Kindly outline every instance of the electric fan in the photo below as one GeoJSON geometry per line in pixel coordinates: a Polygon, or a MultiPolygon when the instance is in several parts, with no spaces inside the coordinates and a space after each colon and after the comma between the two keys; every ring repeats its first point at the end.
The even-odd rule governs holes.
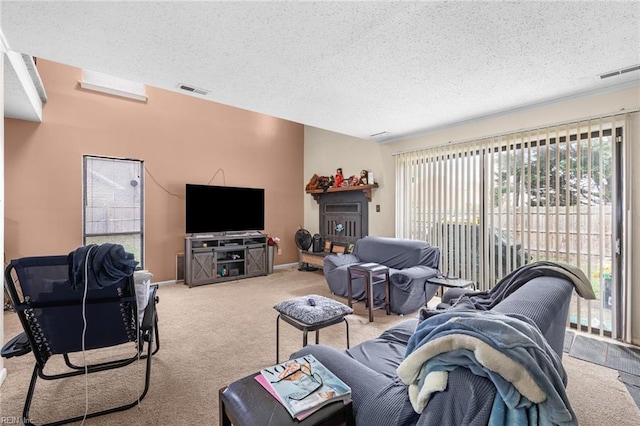
{"type": "Polygon", "coordinates": [[[305,229],[299,229],[295,235],[295,241],[298,248],[303,251],[307,251],[311,247],[312,243],[312,237],[310,233],[305,229]]]}
{"type": "MultiPolygon", "coordinates": [[[[312,244],[312,236],[308,230],[304,229],[299,229],[295,235],[295,240],[296,244],[300,251],[308,251],[312,244]]],[[[318,269],[312,266],[307,263],[306,262],[303,267],[302,263],[299,268],[300,271],[314,271],[318,269]]]]}

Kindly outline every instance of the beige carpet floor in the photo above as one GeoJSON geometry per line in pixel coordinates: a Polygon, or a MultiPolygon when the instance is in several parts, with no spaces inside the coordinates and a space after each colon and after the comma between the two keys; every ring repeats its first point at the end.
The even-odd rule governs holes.
{"type": "MultiPolygon", "coordinates": [[[[178,425],[191,423],[210,425],[218,424],[218,390],[226,384],[256,371],[275,362],[275,329],[276,313],[272,306],[284,299],[311,294],[328,296],[344,302],[343,298],[331,295],[321,272],[303,272],[292,269],[275,269],[273,275],[193,288],[180,284],[162,286],[159,290],[160,350],[152,362],[152,376],[150,390],[139,406],[127,411],[87,420],[86,425],[178,425]]],[[[142,387],[144,365],[141,361],[123,369],[90,375],[86,383],[84,376],[53,382],[38,380],[30,417],[37,423],[54,420],[66,415],[84,413],[86,388],[91,409],[105,408],[114,404],[135,400],[142,387]]],[[[569,377],[568,395],[581,425],[637,425],[640,412],[618,376],[617,371],[563,355],[563,361],[569,377]]],[[[21,416],[22,408],[33,366],[33,356],[29,355],[5,360],[8,376],[0,390],[0,423],[6,423],[21,416]]],[[[364,305],[360,302],[354,306],[355,313],[349,317],[351,345],[376,336],[389,327],[412,316],[386,316],[382,310],[375,311],[375,322],[369,323],[364,305]]],[[[302,332],[281,322],[281,360],[301,346],[302,332]]],[[[345,348],[345,325],[339,324],[320,331],[321,342],[341,349],[345,348]]],[[[17,316],[11,312],[4,312],[5,341],[21,331],[17,316]]],[[[131,345],[126,345],[102,354],[89,354],[92,361],[118,352],[131,353],[131,345]]],[[[61,362],[51,363],[47,367],[54,371],[60,368],[61,362]]]]}

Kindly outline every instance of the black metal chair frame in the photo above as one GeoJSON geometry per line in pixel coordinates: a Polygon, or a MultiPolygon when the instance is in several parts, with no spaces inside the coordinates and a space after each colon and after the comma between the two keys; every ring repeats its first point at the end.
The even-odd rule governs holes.
{"type": "MultiPolygon", "coordinates": [[[[138,405],[148,392],[150,382],[151,358],[158,352],[160,347],[156,306],[159,300],[156,294],[158,286],[151,286],[148,302],[142,323],[137,329],[138,333],[134,341],[137,346],[137,352],[133,356],[100,363],[83,366],[74,364],[69,357],[69,353],[62,353],[66,365],[71,371],[55,374],[48,374],[44,372],[45,366],[52,354],[45,354],[33,349],[39,347],[38,342],[32,331],[29,316],[29,312],[34,309],[43,309],[55,307],[80,305],[83,301],[71,300],[63,303],[31,302],[28,296],[21,297],[22,292],[18,291],[14,274],[18,277],[18,285],[20,280],[20,273],[16,270],[16,261],[12,261],[5,269],[5,287],[15,310],[25,331],[11,340],[3,347],[2,356],[7,358],[23,355],[32,351],[36,360],[25,400],[22,417],[26,425],[35,425],[30,421],[29,413],[38,377],[44,380],[53,380],[104,371],[127,366],[138,360],[145,360],[145,385],[140,395],[135,401],[119,406],[89,413],[45,424],[46,425],[60,425],[78,421],[120,411],[124,411],[138,405]],[[16,347],[16,343],[21,341],[23,343],[16,347]],[[146,341],[147,346],[145,351],[144,345],[146,341]]],[[[132,311],[133,318],[137,321],[138,313],[133,275],[127,278],[128,294],[117,297],[87,300],[86,306],[87,310],[94,304],[119,302],[123,306],[128,306],[132,311]]],[[[37,262],[43,259],[47,262],[66,262],[67,256],[47,256],[19,259],[19,262],[37,262]]]]}

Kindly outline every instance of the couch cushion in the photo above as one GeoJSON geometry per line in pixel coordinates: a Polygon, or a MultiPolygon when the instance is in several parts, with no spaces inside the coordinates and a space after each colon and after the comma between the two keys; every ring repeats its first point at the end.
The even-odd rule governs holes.
{"type": "Polygon", "coordinates": [[[386,330],[377,338],[368,340],[346,351],[348,355],[375,371],[391,379],[397,379],[396,369],[405,357],[407,342],[415,330],[417,323],[417,319],[408,319],[386,330]]]}
{"type": "Polygon", "coordinates": [[[391,268],[400,269],[421,265],[437,268],[439,263],[440,251],[437,247],[434,247],[423,241],[383,237],[367,236],[357,241],[354,252],[355,256],[362,262],[373,262],[385,265],[391,268]]]}

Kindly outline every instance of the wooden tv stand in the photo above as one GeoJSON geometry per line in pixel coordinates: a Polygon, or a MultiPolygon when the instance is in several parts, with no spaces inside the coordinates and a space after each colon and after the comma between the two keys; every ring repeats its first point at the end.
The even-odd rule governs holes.
{"type": "Polygon", "coordinates": [[[259,232],[249,232],[236,234],[218,235],[207,234],[203,235],[197,234],[185,238],[185,283],[190,287],[263,275],[267,275],[267,236],[259,232]]]}

